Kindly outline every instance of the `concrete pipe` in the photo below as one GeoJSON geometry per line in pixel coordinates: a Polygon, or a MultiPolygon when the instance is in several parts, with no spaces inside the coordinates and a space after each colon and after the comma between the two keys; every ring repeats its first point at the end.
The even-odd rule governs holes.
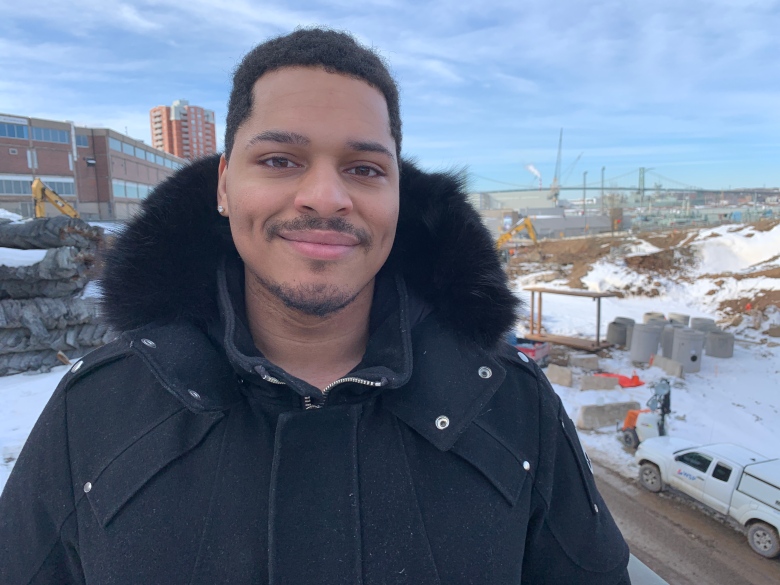
{"type": "Polygon", "coordinates": [[[649,363],[651,356],[657,354],[661,336],[662,328],[652,323],[650,324],[636,324],[633,329],[631,341],[630,357],[631,361],[641,363],[649,363]]]}
{"type": "Polygon", "coordinates": [[[720,358],[729,358],[733,357],[734,347],[734,335],[730,333],[721,331],[710,331],[706,333],[705,348],[705,352],[708,356],[720,358]]]}
{"type": "Polygon", "coordinates": [[[615,323],[623,323],[626,327],[626,339],[625,348],[628,350],[631,346],[631,341],[635,322],[633,319],[625,317],[616,317],[614,320],[615,323]]]}
{"type": "Polygon", "coordinates": [[[690,321],[690,316],[686,314],[676,313],[669,313],[668,318],[671,323],[677,323],[687,327],[690,321]]]}
{"type": "Polygon", "coordinates": [[[713,319],[707,318],[693,317],[690,321],[690,325],[691,329],[702,331],[706,332],[719,329],[713,319]]]}
{"type": "Polygon", "coordinates": [[[643,321],[645,324],[651,321],[661,321],[665,322],[666,320],[664,313],[658,312],[646,312],[643,316],[643,321]]]}
{"type": "Polygon", "coordinates": [[[606,338],[607,342],[619,347],[625,347],[627,342],[626,336],[627,332],[627,327],[625,323],[611,322],[608,325],[606,338]]]}
{"type": "Polygon", "coordinates": [[[686,329],[675,330],[674,336],[672,354],[672,359],[681,364],[685,373],[694,373],[700,371],[701,367],[701,362],[705,340],[705,332],[693,329],[686,329]]]}
{"type": "Polygon", "coordinates": [[[673,342],[675,331],[685,327],[679,323],[671,322],[664,326],[662,330],[660,344],[663,357],[671,359],[673,347],[673,342]]]}

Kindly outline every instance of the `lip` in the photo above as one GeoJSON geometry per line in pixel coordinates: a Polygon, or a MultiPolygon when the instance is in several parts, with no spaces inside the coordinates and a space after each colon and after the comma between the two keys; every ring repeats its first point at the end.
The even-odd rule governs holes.
{"type": "Polygon", "coordinates": [[[296,252],[308,258],[320,260],[336,260],[341,259],[353,252],[359,244],[358,238],[352,235],[339,232],[316,230],[306,230],[283,233],[279,234],[280,238],[287,242],[296,252]]]}

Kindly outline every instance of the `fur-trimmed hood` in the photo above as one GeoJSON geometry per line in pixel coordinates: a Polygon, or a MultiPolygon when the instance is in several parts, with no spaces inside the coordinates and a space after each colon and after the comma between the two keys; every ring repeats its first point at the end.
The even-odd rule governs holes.
{"type": "MultiPolygon", "coordinates": [[[[217,317],[216,271],[223,256],[237,253],[232,241],[228,220],[216,212],[219,155],[214,155],[194,162],[161,183],[143,203],[140,211],[106,253],[101,281],[103,314],[110,325],[121,332],[151,323],[184,320],[203,324],[217,317]]],[[[490,234],[467,199],[462,180],[451,173],[424,173],[411,162],[404,161],[400,181],[400,212],[396,237],[388,262],[390,267],[401,271],[408,286],[436,310],[442,320],[457,333],[483,346],[492,347],[514,323],[519,302],[509,289],[490,234]]]]}

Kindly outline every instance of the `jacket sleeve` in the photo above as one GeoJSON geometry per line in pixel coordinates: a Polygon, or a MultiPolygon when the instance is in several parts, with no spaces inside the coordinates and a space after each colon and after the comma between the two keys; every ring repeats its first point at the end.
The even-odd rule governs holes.
{"type": "Polygon", "coordinates": [[[542,372],[538,370],[540,399],[540,455],[535,476],[523,568],[523,583],[545,584],[576,583],[580,585],[630,585],[627,567],[629,556],[628,547],[596,487],[590,462],[582,448],[573,424],[542,372]]]}
{"type": "Polygon", "coordinates": [[[76,522],[68,443],[64,383],[60,383],[35,425],[9,477],[0,499],[0,583],[11,585],[32,584],[72,584],[84,582],[76,542],[76,522]]]}

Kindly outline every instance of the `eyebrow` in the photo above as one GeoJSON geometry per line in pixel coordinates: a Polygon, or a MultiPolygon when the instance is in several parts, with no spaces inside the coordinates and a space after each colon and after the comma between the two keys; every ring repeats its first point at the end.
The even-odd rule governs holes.
{"type": "Polygon", "coordinates": [[[380,143],[372,141],[348,141],[347,146],[351,149],[360,152],[373,152],[383,154],[392,160],[395,160],[395,155],[388,149],[380,143]]]}
{"type": "Polygon", "coordinates": [[[310,144],[310,140],[305,136],[294,132],[275,130],[268,130],[258,134],[251,138],[247,144],[247,148],[252,146],[256,143],[266,141],[304,146],[310,144]]]}

